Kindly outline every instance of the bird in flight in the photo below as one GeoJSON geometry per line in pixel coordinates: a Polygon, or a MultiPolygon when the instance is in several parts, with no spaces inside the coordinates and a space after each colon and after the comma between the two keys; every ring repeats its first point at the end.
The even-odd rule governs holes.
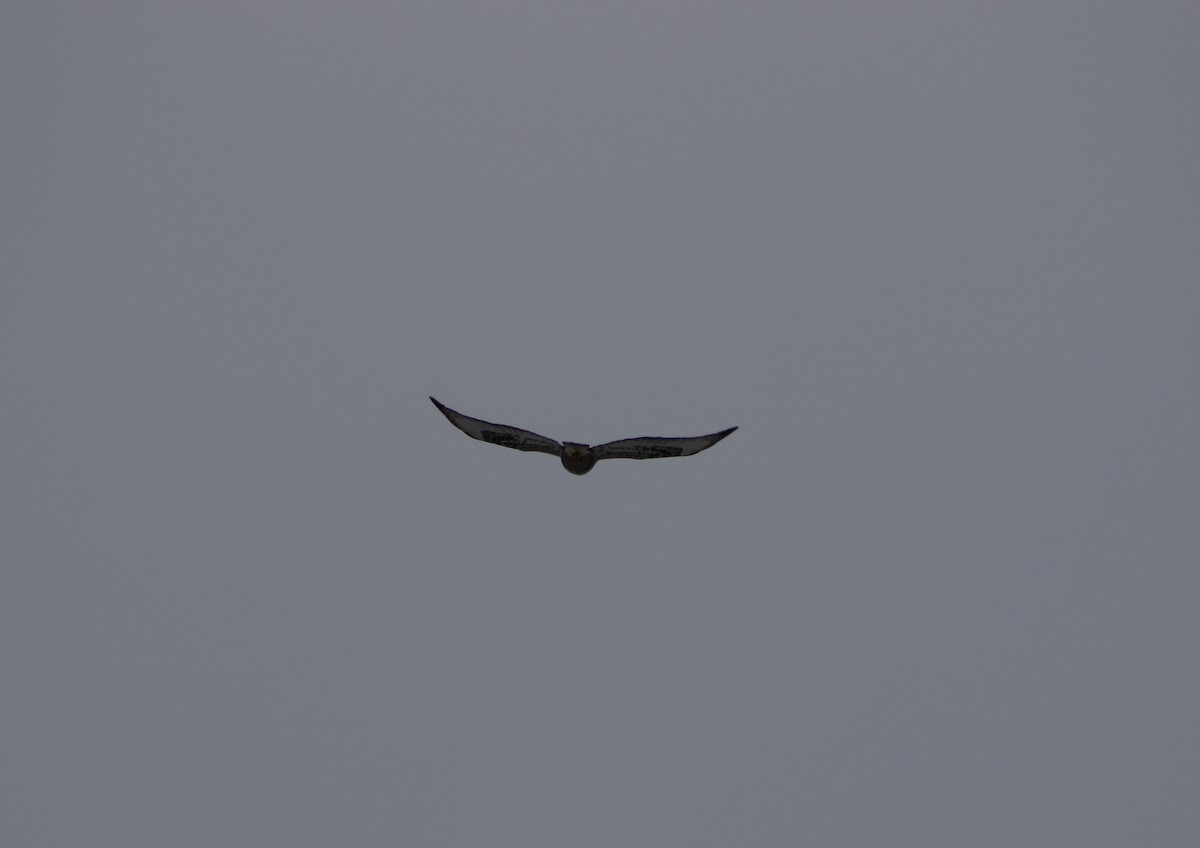
{"type": "Polygon", "coordinates": [[[561,442],[515,427],[492,423],[469,417],[445,406],[431,396],[431,401],[453,425],[474,439],[523,451],[536,451],[558,456],[566,470],[577,475],[587,474],[599,460],[612,458],[645,459],[691,455],[711,447],[738,428],[734,427],[705,436],[676,438],[664,437],[640,437],[620,440],[594,446],[573,442],[561,442]]]}

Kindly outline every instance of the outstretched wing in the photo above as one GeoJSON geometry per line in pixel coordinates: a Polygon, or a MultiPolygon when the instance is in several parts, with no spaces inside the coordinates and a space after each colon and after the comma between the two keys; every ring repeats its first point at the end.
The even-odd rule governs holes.
{"type": "Polygon", "coordinates": [[[620,458],[637,459],[644,459],[683,456],[689,456],[711,447],[737,429],[734,427],[717,433],[696,437],[673,438],[655,437],[641,437],[621,440],[595,446],[593,450],[598,459],[620,458]]]}
{"type": "Polygon", "coordinates": [[[431,401],[453,425],[474,439],[525,451],[536,451],[561,456],[562,445],[554,440],[525,430],[505,425],[492,423],[469,417],[445,406],[430,396],[431,401]]]}

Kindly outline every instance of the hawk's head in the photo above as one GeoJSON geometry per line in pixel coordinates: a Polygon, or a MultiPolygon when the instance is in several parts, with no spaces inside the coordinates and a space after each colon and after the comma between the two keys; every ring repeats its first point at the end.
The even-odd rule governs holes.
{"type": "Polygon", "coordinates": [[[597,461],[596,455],[588,445],[579,443],[564,442],[561,457],[561,462],[565,469],[576,475],[582,475],[590,471],[597,461]]]}

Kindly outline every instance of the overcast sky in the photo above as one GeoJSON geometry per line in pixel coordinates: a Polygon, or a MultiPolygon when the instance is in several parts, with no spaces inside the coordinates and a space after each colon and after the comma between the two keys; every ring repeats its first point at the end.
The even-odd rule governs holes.
{"type": "Polygon", "coordinates": [[[14,848],[252,846],[509,846],[1194,847],[1200,840],[1200,7],[1194,1],[838,2],[252,2],[6,2],[0,17],[0,843],[14,848]],[[741,429],[698,457],[657,462],[610,461],[577,478],[551,458],[469,441],[436,412],[428,394],[464,413],[580,442],[741,429]]]}

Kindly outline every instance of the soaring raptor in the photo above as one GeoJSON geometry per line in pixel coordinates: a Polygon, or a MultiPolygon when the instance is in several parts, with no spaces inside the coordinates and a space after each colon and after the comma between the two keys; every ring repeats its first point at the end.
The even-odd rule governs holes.
{"type": "Polygon", "coordinates": [[[644,459],[692,455],[711,447],[734,431],[735,427],[704,436],[679,438],[641,437],[620,440],[594,446],[572,442],[560,442],[525,430],[505,425],[492,423],[469,417],[445,406],[430,396],[431,401],[453,425],[474,439],[525,451],[537,451],[558,456],[566,470],[577,475],[587,474],[599,460],[615,458],[644,459]]]}

